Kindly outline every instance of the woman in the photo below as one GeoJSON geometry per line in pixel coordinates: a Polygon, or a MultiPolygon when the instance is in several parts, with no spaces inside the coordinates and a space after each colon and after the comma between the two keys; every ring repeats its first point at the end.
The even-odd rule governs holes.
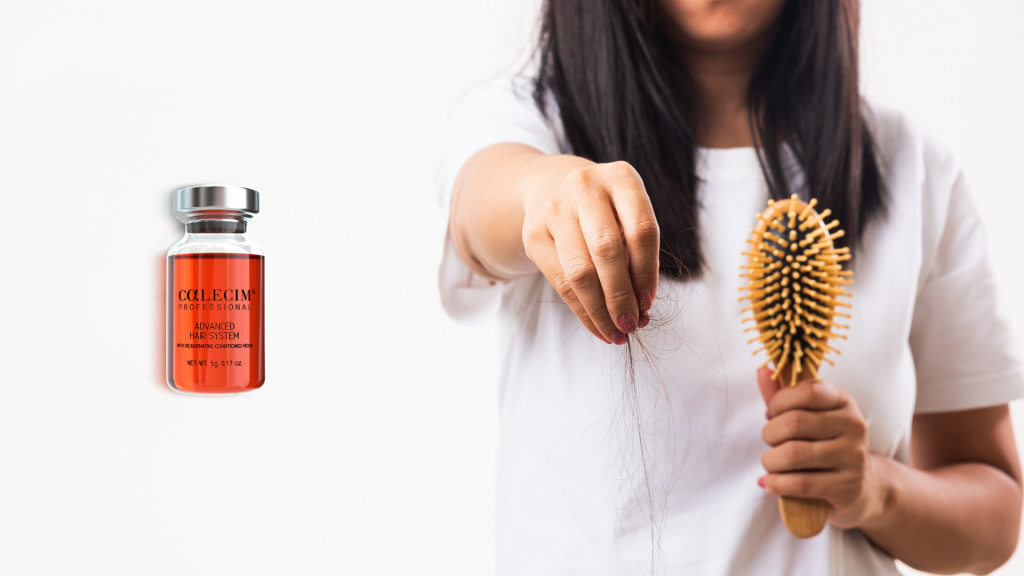
{"type": "Polygon", "coordinates": [[[976,209],[956,162],[940,144],[898,113],[860,101],[857,82],[857,2],[847,0],[548,0],[544,7],[539,76],[486,84],[469,93],[454,111],[442,143],[438,179],[443,200],[450,201],[450,224],[441,276],[442,301],[451,316],[468,323],[500,312],[502,330],[501,439],[499,462],[499,574],[896,574],[893,557],[925,571],[986,573],[1007,561],[1016,546],[1022,507],[1021,476],[1007,403],[1024,395],[1019,339],[991,261],[976,209]],[[746,343],[736,298],[745,237],[766,200],[790,195],[815,196],[839,218],[854,256],[854,318],[835,367],[823,367],[821,380],[779,390],[746,343]],[[777,495],[826,499],[832,507],[827,531],[802,541],[789,535],[778,517],[777,495]]]}

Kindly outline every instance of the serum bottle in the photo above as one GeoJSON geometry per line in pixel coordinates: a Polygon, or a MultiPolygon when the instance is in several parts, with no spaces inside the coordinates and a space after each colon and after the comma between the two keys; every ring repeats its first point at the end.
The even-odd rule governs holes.
{"type": "Polygon", "coordinates": [[[247,236],[247,223],[260,213],[258,191],[238,186],[205,185],[182,188],[173,194],[173,214],[186,225],[185,236],[169,250],[167,258],[168,304],[167,327],[167,383],[172,390],[186,394],[209,395],[231,395],[247,393],[260,388],[265,381],[264,362],[264,252],[247,236]]]}

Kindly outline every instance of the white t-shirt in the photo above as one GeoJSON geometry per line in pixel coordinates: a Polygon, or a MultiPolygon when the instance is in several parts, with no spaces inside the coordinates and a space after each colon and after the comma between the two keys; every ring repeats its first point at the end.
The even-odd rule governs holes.
{"type": "MultiPolygon", "coordinates": [[[[509,283],[492,283],[471,273],[447,239],[440,274],[442,304],[454,320],[469,323],[499,314],[501,330],[500,441],[498,488],[498,575],[509,576],[650,574],[653,562],[666,574],[735,575],[837,575],[897,574],[893,560],[856,530],[828,529],[807,541],[790,536],[780,520],[776,498],[759,489],[765,407],[756,386],[755,370],[766,358],[753,356],[737,302],[742,256],[755,213],[764,209],[768,192],[753,148],[699,150],[700,224],[707,269],[696,282],[661,281],[652,315],[666,322],[646,335],[655,361],[635,365],[635,388],[626,384],[623,348],[602,343],[587,332],[540,272],[509,283]],[[636,398],[642,429],[639,435],[629,399],[636,398]]],[[[867,421],[872,452],[907,462],[912,415],[1000,405],[1024,396],[1020,340],[971,195],[957,162],[943,146],[898,113],[872,105],[872,128],[878,140],[890,196],[887,214],[870,224],[855,262],[852,319],[835,366],[822,365],[821,376],[853,394],[867,421]]],[[[474,152],[497,142],[522,142],[548,155],[570,152],[558,119],[545,120],[531,98],[533,80],[522,77],[486,83],[467,94],[453,111],[440,145],[437,186],[445,210],[459,169],[474,152]]]]}

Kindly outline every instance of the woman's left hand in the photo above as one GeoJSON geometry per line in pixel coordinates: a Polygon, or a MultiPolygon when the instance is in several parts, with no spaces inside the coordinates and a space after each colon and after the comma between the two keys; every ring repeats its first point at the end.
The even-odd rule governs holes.
{"type": "Polygon", "coordinates": [[[763,367],[758,373],[758,383],[767,405],[769,421],[763,430],[763,438],[772,448],[763,455],[762,462],[768,473],[758,481],[770,494],[827,500],[832,507],[828,521],[841,529],[861,526],[882,513],[887,491],[884,485],[884,464],[870,450],[866,423],[852,396],[826,381],[801,381],[794,387],[781,387],[770,378],[772,370],[763,367]]]}

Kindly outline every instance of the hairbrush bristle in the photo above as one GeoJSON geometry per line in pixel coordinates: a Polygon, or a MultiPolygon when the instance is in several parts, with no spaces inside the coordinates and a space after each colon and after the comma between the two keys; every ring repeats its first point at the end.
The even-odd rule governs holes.
{"type": "Polygon", "coordinates": [[[850,260],[849,248],[835,248],[834,240],[844,235],[837,219],[826,224],[824,220],[832,212],[827,209],[820,214],[815,211],[816,198],[805,204],[794,195],[790,199],[777,202],[769,200],[767,209],[756,217],[758,221],[749,240],[751,251],[742,253],[749,257],[749,263],[743,266],[741,276],[749,279],[749,284],[740,289],[750,292],[739,300],[751,299],[751,304],[740,312],[752,311],[753,315],[743,320],[756,322],[747,331],[757,329],[761,334],[747,343],[758,341],[763,345],[753,354],[765,351],[775,366],[774,380],[788,367],[790,375],[789,385],[795,385],[799,375],[806,368],[815,379],[822,361],[833,363],[824,356],[830,352],[840,352],[828,344],[828,340],[847,337],[831,331],[836,328],[849,328],[834,321],[835,317],[851,317],[836,311],[837,307],[852,307],[836,298],[852,296],[842,286],[852,284],[852,272],[843,270],[841,262],[850,260]]]}

